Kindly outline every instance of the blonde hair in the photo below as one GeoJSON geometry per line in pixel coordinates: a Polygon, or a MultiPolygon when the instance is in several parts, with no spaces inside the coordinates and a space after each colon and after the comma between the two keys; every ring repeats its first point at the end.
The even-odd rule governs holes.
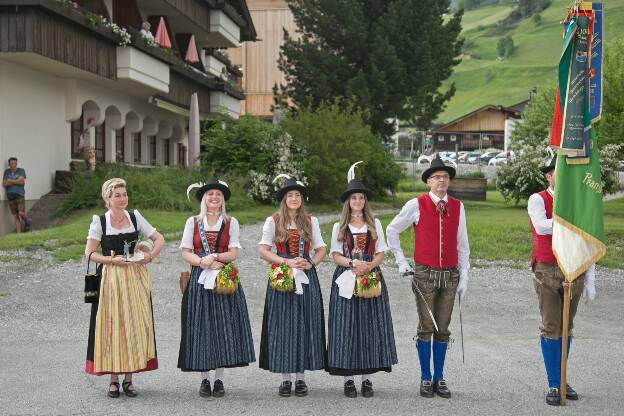
{"type": "MultiPolygon", "coordinates": [[[[283,243],[288,241],[288,228],[290,221],[290,217],[289,210],[286,204],[286,199],[285,195],[280,204],[279,210],[275,213],[277,218],[275,222],[276,230],[276,234],[274,240],[277,243],[283,243]]],[[[311,240],[312,232],[312,228],[310,223],[308,220],[308,215],[302,200],[301,206],[297,210],[294,218],[297,229],[301,234],[301,237],[307,240],[311,240]]]]}
{"type": "MultiPolygon", "coordinates": [[[[194,218],[196,218],[196,222],[199,222],[202,218],[206,217],[207,212],[206,201],[206,197],[208,193],[208,191],[204,192],[204,193],[200,202],[200,213],[194,218]]],[[[221,216],[222,216],[224,220],[226,220],[230,217],[227,216],[225,198],[223,198],[221,208],[221,216]]]]}
{"type": "MultiPolygon", "coordinates": [[[[339,227],[338,241],[343,241],[344,235],[347,227],[350,222],[351,216],[351,210],[350,203],[352,193],[343,204],[343,207],[340,218],[339,227]]],[[[363,219],[367,227],[371,234],[372,239],[377,239],[377,233],[373,214],[367,199],[366,194],[363,194],[365,202],[363,209],[363,219]]]]}
{"type": "Polygon", "coordinates": [[[112,197],[114,190],[120,188],[126,188],[126,183],[124,179],[120,178],[111,178],[103,183],[101,190],[101,195],[107,208],[109,208],[109,204],[108,200],[112,197]]]}

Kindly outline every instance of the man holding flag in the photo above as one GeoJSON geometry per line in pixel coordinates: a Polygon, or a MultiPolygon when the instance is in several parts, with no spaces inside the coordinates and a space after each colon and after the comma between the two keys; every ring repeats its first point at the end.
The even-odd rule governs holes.
{"type": "MultiPolygon", "coordinates": [[[[553,157],[548,165],[541,168],[549,185],[547,189],[541,192],[531,195],[528,201],[528,210],[533,238],[533,249],[531,265],[534,275],[534,284],[538,299],[541,317],[540,338],[542,352],[547,375],[549,389],[545,401],[550,405],[560,405],[560,399],[562,338],[563,284],[565,278],[558,264],[552,249],[553,227],[553,206],[555,191],[555,173],[556,157],[553,157]]],[[[593,299],[595,295],[594,274],[594,264],[585,273],[572,282],[568,330],[572,329],[573,321],[581,295],[584,293],[589,299],[593,299]]],[[[578,394],[568,384],[565,398],[572,400],[578,400],[578,394]]],[[[567,336],[567,349],[569,350],[571,337],[567,336]]]]}
{"type": "Polygon", "coordinates": [[[558,84],[550,140],[551,147],[559,149],[557,156],[543,170],[550,188],[530,197],[528,206],[533,236],[533,254],[532,263],[542,319],[541,336],[542,351],[548,379],[549,390],[545,401],[550,405],[565,404],[566,399],[576,400],[579,396],[566,383],[568,351],[571,339],[569,335],[581,293],[591,299],[595,296],[594,265],[606,252],[603,224],[602,185],[597,139],[591,124],[600,119],[602,104],[602,4],[576,1],[564,21],[564,40],[558,68],[558,84]]]}

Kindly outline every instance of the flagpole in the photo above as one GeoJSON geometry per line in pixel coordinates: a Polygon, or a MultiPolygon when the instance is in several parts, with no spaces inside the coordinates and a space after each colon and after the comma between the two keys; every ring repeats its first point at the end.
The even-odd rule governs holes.
{"type": "Polygon", "coordinates": [[[569,314],[572,282],[564,281],[562,285],[564,290],[563,303],[563,315],[562,332],[561,365],[561,380],[560,389],[561,405],[565,405],[566,401],[567,385],[567,369],[568,343],[567,341],[569,333],[569,314]]]}

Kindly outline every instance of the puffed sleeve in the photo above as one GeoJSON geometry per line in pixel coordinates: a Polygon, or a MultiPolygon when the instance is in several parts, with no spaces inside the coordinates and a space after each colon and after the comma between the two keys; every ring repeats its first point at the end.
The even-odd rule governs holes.
{"type": "Polygon", "coordinates": [[[343,245],[342,243],[338,241],[338,236],[340,228],[340,224],[338,223],[334,223],[332,231],[331,242],[330,251],[330,255],[335,252],[339,253],[339,254],[343,255],[343,245]]]}
{"type": "Polygon", "coordinates": [[[93,239],[91,240],[101,241],[102,235],[103,233],[101,225],[99,216],[95,215],[93,215],[91,224],[90,225],[88,234],[87,239],[93,239]]]}
{"type": "Polygon", "coordinates": [[[375,219],[375,226],[377,234],[377,238],[376,242],[375,253],[379,253],[384,252],[389,250],[389,248],[385,240],[385,238],[383,228],[381,222],[377,219],[375,219]]]}
{"type": "Polygon", "coordinates": [[[240,227],[238,222],[236,218],[232,217],[230,219],[229,237],[230,237],[229,241],[228,248],[234,248],[243,249],[239,241],[240,231],[240,227]]]}
{"type": "Polygon", "coordinates": [[[195,217],[189,217],[186,222],[181,242],[179,247],[180,249],[184,248],[194,250],[193,241],[194,233],[195,217]]]}
{"type": "Polygon", "coordinates": [[[259,244],[262,245],[273,246],[273,241],[275,234],[275,224],[272,215],[265,220],[262,231],[262,238],[259,244]]]}
{"type": "Polygon", "coordinates": [[[139,233],[140,234],[144,236],[149,238],[156,230],[152,225],[148,223],[146,219],[142,216],[138,210],[134,210],[134,212],[137,222],[137,226],[139,233]]]}
{"type": "Polygon", "coordinates": [[[321,247],[325,247],[326,245],[323,240],[320,228],[318,219],[315,217],[311,217],[312,232],[312,236],[311,247],[315,250],[321,247]]]}

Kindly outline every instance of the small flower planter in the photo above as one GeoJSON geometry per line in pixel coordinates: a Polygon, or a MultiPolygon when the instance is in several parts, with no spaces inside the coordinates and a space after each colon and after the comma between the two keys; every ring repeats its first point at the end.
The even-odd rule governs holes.
{"type": "Polygon", "coordinates": [[[448,189],[448,194],[460,200],[485,201],[487,193],[487,179],[483,178],[456,178],[452,180],[448,189]]]}

